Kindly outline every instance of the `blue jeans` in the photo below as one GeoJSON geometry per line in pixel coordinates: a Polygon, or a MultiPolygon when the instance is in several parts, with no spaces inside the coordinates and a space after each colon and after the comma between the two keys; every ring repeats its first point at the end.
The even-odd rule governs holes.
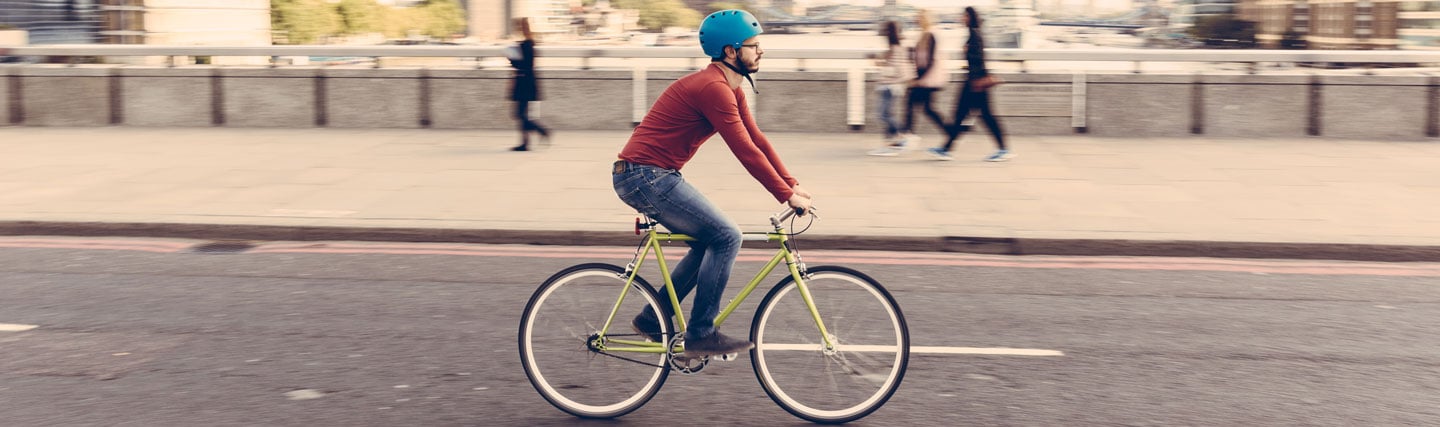
{"type": "Polygon", "coordinates": [[[903,87],[896,85],[883,84],[878,87],[877,91],[879,95],[878,112],[880,118],[886,125],[885,137],[893,137],[899,134],[902,128],[900,123],[893,113],[894,101],[897,96],[904,91],[903,87]]]}
{"type": "MultiPolygon", "coordinates": [[[[687,340],[693,340],[708,336],[715,331],[714,320],[718,313],[723,293],[742,242],[741,230],[698,191],[684,180],[679,171],[644,165],[635,165],[622,172],[612,174],[614,189],[622,201],[663,225],[670,231],[695,237],[696,241],[687,242],[691,249],[672,270],[671,277],[678,297],[683,300],[691,291],[697,289],[687,330],[687,340]]],[[[650,317],[647,310],[643,316],[650,317]]]]}

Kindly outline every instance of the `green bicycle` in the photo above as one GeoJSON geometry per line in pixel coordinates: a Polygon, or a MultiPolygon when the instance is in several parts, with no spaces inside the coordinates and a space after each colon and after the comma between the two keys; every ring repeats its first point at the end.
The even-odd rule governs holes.
{"type": "MultiPolygon", "coordinates": [[[[690,236],[658,231],[658,223],[644,217],[637,219],[636,232],[646,235],[627,267],[598,263],[581,264],[564,269],[547,279],[534,293],[526,306],[519,328],[519,352],[527,377],[542,397],[561,410],[582,418],[615,418],[639,409],[656,394],[672,371],[695,375],[709,363],[710,357],[685,357],[683,340],[686,321],[662,251],[662,242],[694,241],[690,236]],[[662,334],[657,341],[630,331],[629,319],[645,310],[661,320],[662,334]],[[652,251],[665,285],[658,291],[637,273],[652,251]]],[[[757,308],[750,331],[750,357],[756,377],[769,397],[789,413],[816,423],[845,423],[865,417],[882,406],[900,386],[908,362],[910,343],[906,321],[894,298],[877,281],[857,271],[839,266],[807,267],[801,260],[783,223],[796,213],[788,210],[769,218],[774,231],[745,234],[745,239],[779,243],[776,254],[716,317],[715,325],[719,327],[782,261],[790,272],[769,291],[757,308]]],[[[716,356],[720,360],[732,360],[737,354],[716,356]]]]}

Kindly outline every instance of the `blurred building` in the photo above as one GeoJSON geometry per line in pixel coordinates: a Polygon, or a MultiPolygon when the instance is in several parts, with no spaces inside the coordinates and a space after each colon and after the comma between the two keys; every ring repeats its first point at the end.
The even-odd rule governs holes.
{"type": "MultiPolygon", "coordinates": [[[[98,42],[109,44],[174,45],[193,46],[267,46],[272,44],[269,0],[99,0],[99,11],[102,24],[98,42]]],[[[215,57],[206,59],[212,64],[235,65],[268,64],[269,57],[215,57]]],[[[114,57],[108,61],[138,64],[159,64],[172,59],[164,57],[114,57]]]]}
{"type": "Polygon", "coordinates": [[[513,17],[529,17],[532,32],[540,34],[572,33],[573,24],[572,6],[578,7],[580,2],[576,0],[573,5],[571,0],[513,0],[513,17]]]}
{"type": "Polygon", "coordinates": [[[593,5],[581,8],[579,12],[576,31],[581,36],[615,36],[640,30],[642,28],[639,24],[639,11],[634,9],[615,9],[608,0],[597,0],[593,5]]]}
{"type": "MultiPolygon", "coordinates": [[[[1440,1],[1319,0],[1244,0],[1240,9],[1239,18],[1257,23],[1257,39],[1262,46],[1274,48],[1299,41],[1309,49],[1395,49],[1401,47],[1401,36],[1407,34],[1412,37],[1411,44],[1423,44],[1427,42],[1423,37],[1428,29],[1440,29],[1440,1]],[[1406,7],[1417,9],[1432,8],[1438,12],[1427,14],[1419,10],[1403,19],[1400,11],[1406,7]],[[1413,27],[1406,30],[1405,25],[1413,27]]],[[[1436,47],[1436,32],[1430,31],[1428,43],[1436,47]]]]}
{"type": "Polygon", "coordinates": [[[100,0],[99,8],[103,27],[99,34],[101,43],[120,44],[246,46],[270,45],[272,40],[270,18],[270,5],[268,0],[100,0]]]}
{"type": "Polygon", "coordinates": [[[0,0],[0,24],[10,25],[28,31],[29,44],[79,44],[94,43],[98,41],[101,28],[101,20],[96,0],[28,0],[24,1],[0,0]]]}
{"type": "Polygon", "coordinates": [[[1403,49],[1440,50],[1440,1],[1404,1],[1399,2],[1396,20],[1396,35],[1399,40],[1398,46],[1403,49]]]}
{"type": "Polygon", "coordinates": [[[1222,15],[1237,15],[1237,6],[1240,0],[1177,0],[1170,16],[1170,23],[1172,27],[1184,28],[1193,26],[1197,20],[1205,16],[1222,15]]]}
{"type": "Polygon", "coordinates": [[[540,34],[574,33],[576,10],[581,8],[581,0],[464,0],[468,16],[469,34],[480,41],[499,39],[513,34],[511,23],[514,18],[523,17],[530,17],[531,31],[540,34]]]}
{"type": "Polygon", "coordinates": [[[467,13],[467,24],[470,36],[480,41],[486,41],[497,40],[507,35],[510,31],[508,27],[511,16],[507,7],[512,0],[468,0],[464,3],[467,13]]]}

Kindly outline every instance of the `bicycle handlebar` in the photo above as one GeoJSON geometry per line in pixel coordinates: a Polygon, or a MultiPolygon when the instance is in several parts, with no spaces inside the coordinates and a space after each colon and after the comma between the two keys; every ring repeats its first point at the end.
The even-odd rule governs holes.
{"type": "Polygon", "coordinates": [[[818,209],[813,206],[807,211],[800,208],[796,208],[792,209],[788,207],[784,210],[771,216],[770,221],[773,226],[778,228],[782,222],[796,215],[803,216],[807,214],[814,215],[818,220],[818,209]]]}

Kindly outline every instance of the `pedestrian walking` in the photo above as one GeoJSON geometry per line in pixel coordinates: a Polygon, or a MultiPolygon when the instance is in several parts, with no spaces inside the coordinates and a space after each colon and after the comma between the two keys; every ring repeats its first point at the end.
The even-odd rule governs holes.
{"type": "Polygon", "coordinates": [[[960,89],[952,122],[947,128],[947,139],[943,146],[931,148],[927,151],[937,158],[943,160],[951,160],[955,159],[949,153],[955,142],[969,127],[961,124],[971,113],[978,111],[980,118],[991,132],[998,148],[996,152],[985,158],[986,161],[997,162],[1008,160],[1014,156],[1007,148],[1004,133],[992,109],[989,91],[1002,82],[999,78],[990,74],[985,66],[984,49],[978,14],[973,7],[965,7],[964,19],[969,33],[965,46],[965,56],[967,64],[967,77],[960,89]]]}
{"type": "Polygon", "coordinates": [[[519,124],[521,141],[518,145],[510,149],[514,151],[530,151],[530,131],[538,132],[547,146],[552,135],[548,129],[530,118],[529,111],[530,102],[542,100],[535,70],[535,41],[528,18],[521,17],[514,20],[515,29],[522,34],[523,38],[517,45],[511,48],[508,56],[515,70],[510,99],[515,102],[515,116],[519,124]]]}
{"type": "Polygon", "coordinates": [[[914,49],[913,60],[917,78],[913,80],[908,92],[905,126],[906,131],[903,135],[905,145],[917,145],[921,139],[913,133],[915,108],[919,107],[923,109],[924,114],[945,133],[947,128],[946,121],[933,109],[932,102],[933,94],[943,88],[949,79],[949,73],[944,68],[944,60],[938,56],[938,42],[933,27],[933,23],[927,11],[922,9],[918,13],[918,22],[922,30],[914,49]]]}
{"type": "Polygon", "coordinates": [[[879,68],[879,76],[876,89],[878,96],[878,115],[885,125],[884,146],[868,152],[869,154],[879,156],[893,156],[904,150],[907,144],[901,134],[911,134],[911,130],[900,123],[894,112],[895,100],[905,94],[910,83],[914,78],[914,69],[909,57],[909,52],[902,44],[902,38],[899,21],[888,20],[883,23],[881,34],[887,41],[887,51],[877,58],[876,64],[879,68]]]}

